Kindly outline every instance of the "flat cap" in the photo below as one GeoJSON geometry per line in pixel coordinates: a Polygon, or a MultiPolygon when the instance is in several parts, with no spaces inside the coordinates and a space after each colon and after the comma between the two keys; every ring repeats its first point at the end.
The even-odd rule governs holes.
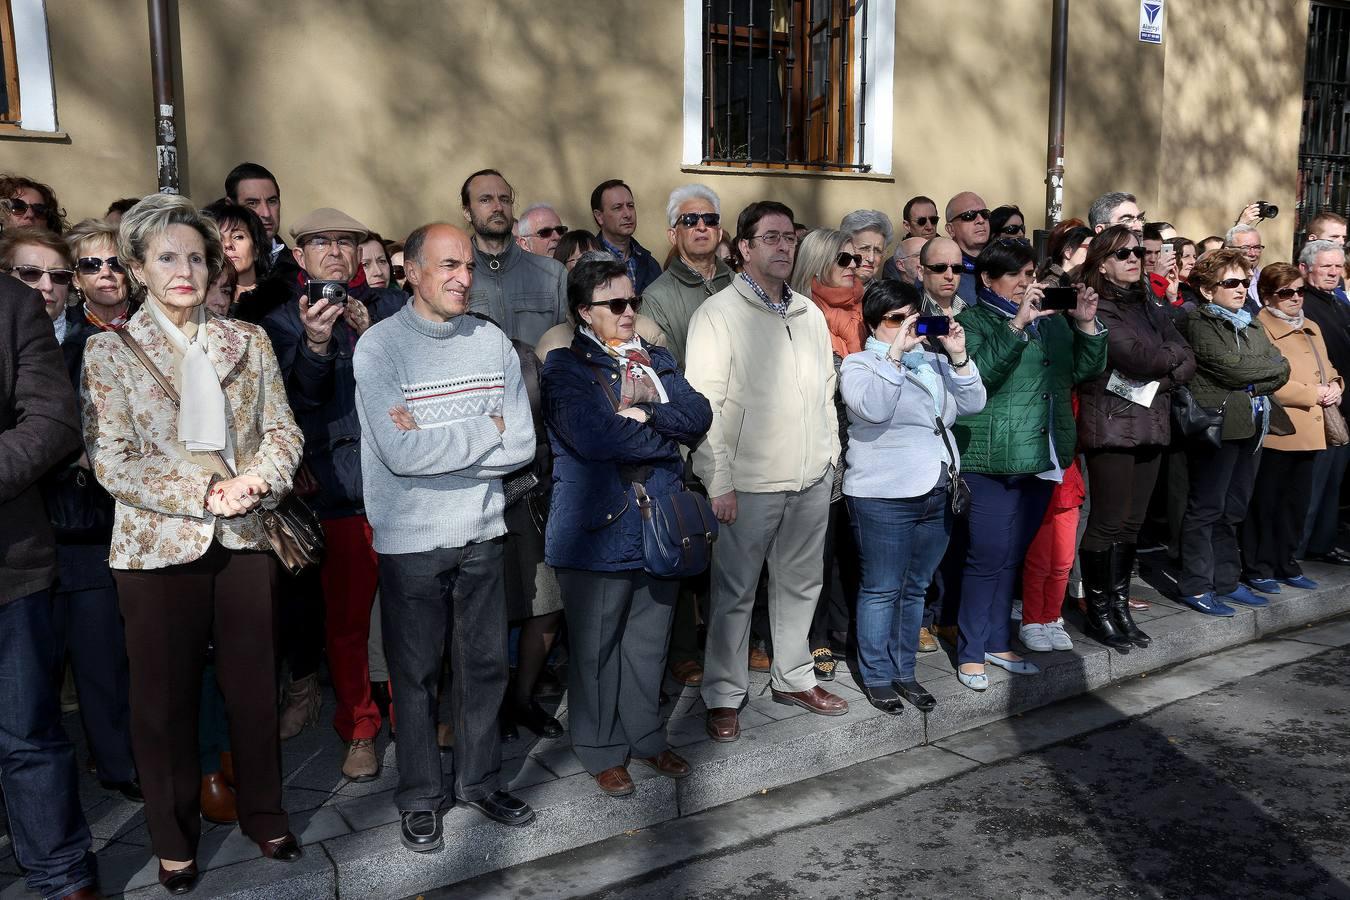
{"type": "Polygon", "coordinates": [[[363,240],[370,234],[370,229],[342,211],[332,208],[319,208],[309,213],[293,224],[289,230],[292,237],[298,242],[302,241],[306,236],[326,232],[347,232],[357,235],[358,241],[363,240]]]}

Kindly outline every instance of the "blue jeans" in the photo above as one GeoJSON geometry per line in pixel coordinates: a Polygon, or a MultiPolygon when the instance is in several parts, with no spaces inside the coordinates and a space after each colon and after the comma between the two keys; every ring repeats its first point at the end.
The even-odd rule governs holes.
{"type": "Polygon", "coordinates": [[[894,681],[914,681],[915,660],[927,589],[946,549],[953,525],[946,490],[920,497],[902,499],[845,497],[860,555],[861,581],[857,599],[858,659],[862,683],[868,687],[887,687],[894,681]]]}
{"type": "Polygon", "coordinates": [[[61,724],[57,688],[62,645],[52,621],[52,600],[49,591],[42,591],[0,605],[0,776],[16,860],[26,871],[27,888],[47,898],[63,896],[96,883],[90,834],[79,803],[74,749],[61,724]]]}

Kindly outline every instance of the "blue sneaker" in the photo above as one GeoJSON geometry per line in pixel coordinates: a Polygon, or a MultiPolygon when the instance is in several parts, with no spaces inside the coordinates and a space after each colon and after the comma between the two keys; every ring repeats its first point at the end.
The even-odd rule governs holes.
{"type": "Polygon", "coordinates": [[[1240,584],[1232,592],[1218,596],[1222,600],[1231,603],[1236,603],[1251,607],[1263,607],[1269,604],[1268,600],[1253,592],[1244,585],[1240,584]]]}
{"type": "Polygon", "coordinates": [[[1246,580],[1246,585],[1253,589],[1262,593],[1276,595],[1281,593],[1282,589],[1279,581],[1272,578],[1254,578],[1246,580]]]}
{"type": "Polygon", "coordinates": [[[1222,617],[1231,617],[1235,615],[1235,610],[1217,599],[1213,593],[1209,592],[1204,594],[1189,596],[1184,595],[1180,597],[1181,601],[1197,611],[1208,615],[1222,617]]]}
{"type": "Polygon", "coordinates": [[[1307,590],[1311,590],[1318,587],[1318,583],[1304,575],[1300,575],[1292,578],[1281,579],[1283,583],[1290,586],[1307,590]]]}

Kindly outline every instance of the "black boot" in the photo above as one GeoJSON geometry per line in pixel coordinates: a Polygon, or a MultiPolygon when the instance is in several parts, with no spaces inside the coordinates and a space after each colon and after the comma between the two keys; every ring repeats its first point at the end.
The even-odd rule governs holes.
{"type": "Polygon", "coordinates": [[[1146,648],[1151,644],[1151,638],[1137,626],[1133,619],[1129,604],[1130,586],[1137,546],[1133,544],[1118,543],[1113,546],[1111,588],[1111,595],[1109,603],[1109,618],[1116,631],[1125,636],[1135,647],[1146,648]]]}
{"type": "Polygon", "coordinates": [[[1109,615],[1109,604],[1111,597],[1113,548],[1099,551],[1080,550],[1079,555],[1083,587],[1086,596],[1085,633],[1098,642],[1122,653],[1127,653],[1132,646],[1130,641],[1114,625],[1109,615]]]}

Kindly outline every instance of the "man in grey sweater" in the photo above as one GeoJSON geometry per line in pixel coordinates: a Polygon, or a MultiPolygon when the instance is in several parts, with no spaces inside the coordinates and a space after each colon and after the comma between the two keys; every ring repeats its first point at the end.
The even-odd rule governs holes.
{"type": "Polygon", "coordinates": [[[453,680],[451,705],[455,733],[453,794],[489,817],[506,825],[523,825],[535,818],[532,808],[501,789],[497,713],[506,689],[508,670],[502,548],[504,497],[501,478],[531,460],[535,447],[532,418],[517,356],[503,331],[477,316],[466,315],[474,267],[473,248],[463,230],[444,223],[417,228],[405,243],[405,267],[415,295],[398,313],[369,328],[357,345],[353,359],[362,442],[362,468],[366,508],[379,561],[384,637],[399,724],[396,750],[400,782],[393,798],[401,814],[403,843],[412,851],[437,851],[444,843],[438,811],[446,799],[433,714],[448,623],[453,680]]]}

